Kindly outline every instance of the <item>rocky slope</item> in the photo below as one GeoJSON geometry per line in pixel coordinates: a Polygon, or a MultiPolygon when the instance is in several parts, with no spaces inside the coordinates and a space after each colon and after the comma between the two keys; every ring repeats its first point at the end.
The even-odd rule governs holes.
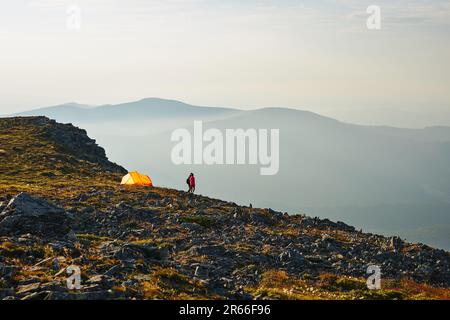
{"type": "Polygon", "coordinates": [[[343,223],[236,205],[232,203],[170,189],[119,186],[120,178],[126,172],[123,168],[108,161],[103,150],[81,130],[69,125],[62,125],[43,117],[0,118],[0,299],[154,299],[222,298],[253,299],[277,298],[286,299],[450,299],[450,253],[423,245],[407,243],[398,238],[362,233],[343,223]],[[382,290],[368,290],[364,281],[368,265],[378,265],[382,272],[382,290]],[[66,284],[68,267],[73,265],[81,269],[81,290],[69,290],[66,284]]]}

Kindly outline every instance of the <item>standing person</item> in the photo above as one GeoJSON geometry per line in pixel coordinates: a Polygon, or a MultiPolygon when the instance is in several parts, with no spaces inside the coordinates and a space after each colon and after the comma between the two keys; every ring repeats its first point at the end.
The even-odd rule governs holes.
{"type": "Polygon", "coordinates": [[[190,174],[186,180],[186,184],[188,185],[188,193],[192,192],[191,191],[190,180],[190,174]]]}
{"type": "Polygon", "coordinates": [[[191,193],[194,193],[195,191],[195,177],[193,173],[190,173],[189,178],[188,176],[187,182],[189,186],[189,191],[187,192],[191,193]]]}

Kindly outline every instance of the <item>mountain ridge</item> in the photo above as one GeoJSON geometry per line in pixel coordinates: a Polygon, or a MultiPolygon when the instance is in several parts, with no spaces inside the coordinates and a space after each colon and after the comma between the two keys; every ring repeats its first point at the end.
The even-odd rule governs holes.
{"type": "Polygon", "coordinates": [[[407,128],[384,125],[364,125],[338,120],[312,111],[291,107],[278,107],[274,106],[245,109],[241,109],[229,107],[222,107],[200,106],[191,104],[178,100],[154,97],[149,97],[133,101],[116,104],[90,105],[82,104],[75,102],[70,102],[47,107],[31,108],[29,110],[6,115],[4,116],[19,116],[46,115],[44,113],[55,110],[56,111],[66,108],[82,111],[100,111],[117,107],[124,108],[141,104],[149,104],[149,108],[155,107],[159,104],[164,104],[164,108],[170,106],[174,106],[198,109],[204,110],[211,109],[215,111],[242,112],[244,113],[249,112],[279,111],[284,112],[292,112],[299,115],[308,115],[312,117],[319,117],[342,123],[361,127],[377,129],[383,129],[408,130],[415,131],[435,129],[444,130],[450,130],[450,126],[440,125],[435,125],[425,126],[422,128],[407,128]]]}

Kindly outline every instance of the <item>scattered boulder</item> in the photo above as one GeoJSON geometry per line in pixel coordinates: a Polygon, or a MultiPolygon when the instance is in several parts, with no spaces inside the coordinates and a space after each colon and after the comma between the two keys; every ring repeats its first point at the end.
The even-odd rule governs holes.
{"type": "Polygon", "coordinates": [[[0,300],[5,300],[5,299],[14,295],[14,290],[10,288],[5,288],[7,289],[0,288],[0,300]]]}
{"type": "Polygon", "coordinates": [[[135,244],[129,243],[124,245],[120,249],[115,252],[114,256],[119,259],[124,261],[132,259],[136,260],[137,259],[147,259],[159,261],[165,261],[167,257],[168,253],[168,248],[158,248],[154,246],[146,244],[135,244]]]}
{"type": "Polygon", "coordinates": [[[19,235],[28,233],[46,238],[62,237],[68,234],[70,230],[70,219],[65,210],[37,197],[33,197],[27,193],[20,193],[11,200],[0,215],[0,235],[19,235]]]}
{"type": "Polygon", "coordinates": [[[189,250],[190,253],[194,255],[220,256],[225,254],[226,253],[226,249],[221,245],[205,245],[201,246],[192,246],[189,250]]]}
{"type": "Polygon", "coordinates": [[[15,268],[14,266],[10,266],[4,265],[0,262],[0,279],[9,280],[12,278],[15,268]]]}

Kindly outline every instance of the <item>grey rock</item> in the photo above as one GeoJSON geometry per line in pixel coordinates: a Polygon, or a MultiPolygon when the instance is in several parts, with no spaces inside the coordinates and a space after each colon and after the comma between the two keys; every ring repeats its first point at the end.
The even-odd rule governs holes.
{"type": "Polygon", "coordinates": [[[180,226],[194,232],[200,231],[204,229],[203,227],[198,224],[194,223],[190,223],[184,222],[185,223],[181,223],[180,226]]]}
{"type": "Polygon", "coordinates": [[[48,238],[65,236],[70,230],[70,220],[64,209],[58,207],[40,198],[33,197],[26,193],[20,193],[12,199],[0,215],[0,235],[18,235],[28,233],[48,238]]]}
{"type": "Polygon", "coordinates": [[[201,246],[192,246],[189,250],[190,253],[194,255],[199,255],[216,256],[220,256],[225,254],[226,253],[226,249],[221,245],[205,245],[201,246]]]}
{"type": "Polygon", "coordinates": [[[129,243],[124,245],[115,253],[115,257],[119,258],[121,260],[135,259],[140,259],[140,258],[156,260],[161,261],[165,261],[167,257],[168,253],[168,248],[159,248],[149,245],[133,244],[129,243]]]}
{"type": "Polygon", "coordinates": [[[15,295],[14,294],[14,289],[10,288],[0,288],[0,300],[5,300],[7,297],[15,295]]]}
{"type": "Polygon", "coordinates": [[[1,262],[0,265],[0,278],[2,278],[6,280],[10,280],[12,277],[16,268],[17,267],[13,266],[3,265],[1,262]]]}

